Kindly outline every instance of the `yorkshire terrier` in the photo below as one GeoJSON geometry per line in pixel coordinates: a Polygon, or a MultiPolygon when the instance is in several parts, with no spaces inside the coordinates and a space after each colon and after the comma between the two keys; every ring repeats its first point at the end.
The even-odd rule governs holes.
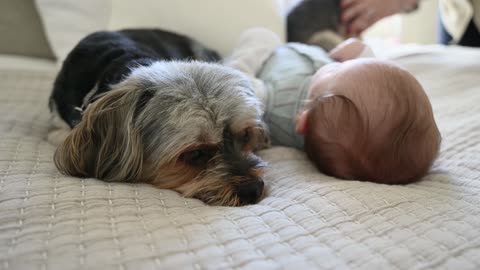
{"type": "Polygon", "coordinates": [[[243,74],[220,64],[206,62],[218,60],[218,55],[192,39],[172,33],[158,30],[141,29],[112,32],[97,32],[86,37],[73,49],[65,61],[56,79],[50,101],[50,107],[71,129],[60,142],[53,158],[57,168],[66,175],[97,178],[108,182],[149,183],[159,188],[172,189],[188,197],[197,198],[210,205],[235,206],[256,203],[264,193],[263,171],[265,164],[254,152],[268,145],[268,136],[262,119],[263,109],[248,80],[243,74]]]}

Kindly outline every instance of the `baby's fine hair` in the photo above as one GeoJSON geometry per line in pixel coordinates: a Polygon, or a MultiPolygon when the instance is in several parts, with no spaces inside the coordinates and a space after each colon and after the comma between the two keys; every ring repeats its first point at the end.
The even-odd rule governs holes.
{"type": "Polygon", "coordinates": [[[307,121],[307,130],[305,136],[305,150],[307,154],[320,170],[329,175],[345,179],[368,181],[389,184],[404,184],[413,182],[418,180],[428,172],[439,152],[441,137],[435,122],[431,105],[420,83],[407,71],[395,66],[373,65],[369,68],[380,68],[379,72],[366,73],[364,78],[369,86],[352,84],[353,88],[347,89],[332,89],[329,94],[319,97],[311,103],[307,121]],[[374,74],[384,74],[381,78],[374,74]]]}

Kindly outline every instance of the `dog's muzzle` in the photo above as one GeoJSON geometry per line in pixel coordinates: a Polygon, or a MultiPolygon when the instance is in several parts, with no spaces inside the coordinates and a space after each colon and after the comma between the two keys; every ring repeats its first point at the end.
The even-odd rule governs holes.
{"type": "Polygon", "coordinates": [[[264,188],[264,184],[263,180],[259,180],[257,181],[251,182],[240,185],[237,189],[237,195],[239,198],[242,205],[245,204],[253,204],[257,202],[261,197],[263,193],[264,188]]]}
{"type": "Polygon", "coordinates": [[[256,203],[262,196],[264,191],[263,172],[265,166],[265,162],[251,152],[242,152],[242,145],[240,141],[232,136],[230,132],[226,131],[224,133],[224,145],[223,154],[225,163],[228,167],[228,171],[232,178],[237,179],[234,181],[236,187],[235,192],[242,205],[256,203]]]}

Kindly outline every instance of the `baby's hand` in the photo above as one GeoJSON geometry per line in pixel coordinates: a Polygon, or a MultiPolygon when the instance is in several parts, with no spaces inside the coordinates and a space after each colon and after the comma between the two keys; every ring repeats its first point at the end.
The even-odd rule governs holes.
{"type": "Polygon", "coordinates": [[[362,57],[374,57],[373,53],[369,47],[365,43],[358,39],[354,38],[350,38],[340,44],[336,47],[329,53],[330,57],[339,62],[343,62],[357,58],[362,57]]]}

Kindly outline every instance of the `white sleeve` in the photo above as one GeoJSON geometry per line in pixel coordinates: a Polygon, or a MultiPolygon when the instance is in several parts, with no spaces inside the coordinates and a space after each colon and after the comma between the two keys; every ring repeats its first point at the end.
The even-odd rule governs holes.
{"type": "Polygon", "coordinates": [[[255,77],[267,59],[282,43],[280,39],[276,34],[269,30],[261,28],[253,28],[244,32],[240,37],[239,41],[233,50],[232,55],[223,61],[224,65],[228,66],[243,72],[248,76],[252,84],[257,97],[263,102],[265,97],[265,84],[260,80],[255,77]]]}
{"type": "Polygon", "coordinates": [[[234,68],[254,77],[268,58],[282,43],[279,37],[271,31],[263,28],[253,28],[244,32],[240,37],[239,41],[233,50],[232,54],[224,60],[224,65],[234,68]]]}

